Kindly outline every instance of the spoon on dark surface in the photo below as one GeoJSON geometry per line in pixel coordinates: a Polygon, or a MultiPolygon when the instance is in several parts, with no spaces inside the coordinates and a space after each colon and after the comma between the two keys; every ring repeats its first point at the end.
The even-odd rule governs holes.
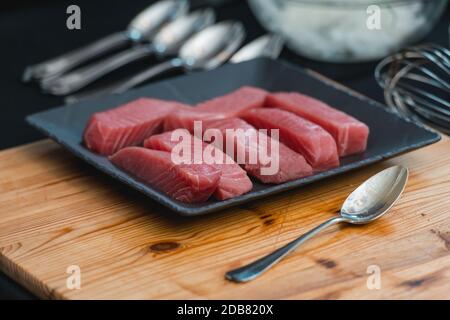
{"type": "Polygon", "coordinates": [[[226,279],[236,282],[246,282],[256,278],[269,269],[290,253],[296,249],[303,243],[324,229],[332,225],[342,222],[359,225],[369,223],[377,219],[386,214],[399,198],[403,191],[406,185],[408,177],[408,170],[401,166],[395,166],[384,170],[373,176],[367,180],[349,195],[341,208],[339,216],[332,218],[304,234],[295,240],[270,254],[254,262],[226,273],[226,279]]]}
{"type": "MultiPolygon", "coordinates": [[[[272,34],[268,34],[260,37],[252,41],[244,46],[231,56],[229,63],[238,63],[253,59],[260,57],[265,57],[275,59],[279,56],[283,48],[284,42],[280,36],[272,34]]],[[[79,101],[87,100],[99,97],[103,95],[112,94],[121,92],[117,92],[120,85],[115,84],[104,88],[84,93],[77,94],[69,96],[65,99],[66,103],[73,103],[79,101]]],[[[142,82],[144,82],[149,79],[141,78],[142,82]]],[[[139,83],[135,83],[137,86],[139,83]]]]}
{"type": "Polygon", "coordinates": [[[213,9],[203,9],[185,15],[178,18],[162,27],[148,44],[141,44],[128,49],[111,56],[106,59],[75,70],[60,77],[48,79],[41,82],[41,88],[46,92],[56,95],[65,95],[76,91],[86,86],[113,71],[140,59],[154,55],[161,57],[176,55],[180,47],[192,36],[208,26],[212,25],[215,20],[215,15],[213,9]]]}
{"type": "Polygon", "coordinates": [[[120,49],[131,43],[139,43],[147,41],[152,38],[157,31],[166,23],[186,13],[189,8],[189,2],[184,0],[163,0],[155,3],[146,8],[133,19],[128,26],[126,31],[117,32],[96,41],[88,45],[43,62],[27,67],[23,75],[23,81],[40,80],[55,77],[86,62],[116,49],[120,49]]]}
{"type": "Polygon", "coordinates": [[[204,29],[187,40],[180,49],[177,57],[165,62],[158,64],[135,75],[125,80],[100,89],[83,94],[71,96],[66,99],[67,103],[94,98],[109,94],[115,94],[122,93],[141,83],[149,80],[172,69],[180,69],[187,71],[209,70],[217,67],[228,61],[235,51],[239,48],[245,37],[245,30],[243,26],[240,22],[232,21],[224,21],[208,27],[204,29]]]}
{"type": "Polygon", "coordinates": [[[229,60],[230,63],[239,63],[261,57],[264,57],[274,59],[278,58],[282,50],[284,45],[284,41],[279,35],[273,34],[268,34],[260,37],[250,42],[237,51],[229,60]]]}

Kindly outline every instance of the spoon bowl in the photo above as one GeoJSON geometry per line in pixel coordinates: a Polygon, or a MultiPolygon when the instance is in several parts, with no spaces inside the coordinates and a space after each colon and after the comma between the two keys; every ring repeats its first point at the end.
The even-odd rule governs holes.
{"type": "Polygon", "coordinates": [[[193,36],[180,48],[178,57],[154,66],[131,77],[125,81],[113,85],[89,95],[90,97],[108,94],[117,94],[122,93],[140,84],[166,72],[173,69],[183,69],[184,71],[209,70],[219,66],[227,61],[242,43],[245,37],[245,29],[241,23],[232,21],[226,21],[207,27],[193,36]]]}
{"type": "Polygon", "coordinates": [[[224,21],[204,29],[189,39],[181,48],[179,53],[179,57],[182,62],[183,67],[188,70],[207,70],[215,68],[227,61],[242,43],[245,37],[245,30],[243,26],[240,22],[230,21],[224,21]]]}
{"type": "Polygon", "coordinates": [[[127,33],[130,39],[135,42],[150,41],[160,28],[165,24],[176,19],[176,18],[186,14],[189,9],[189,3],[185,0],[163,0],[151,5],[138,14],[130,23],[127,29],[127,33]]]}
{"type": "Polygon", "coordinates": [[[394,166],[380,172],[373,176],[351,193],[345,201],[340,212],[340,216],[346,219],[348,223],[357,224],[366,224],[385,215],[398,199],[402,193],[406,184],[408,177],[408,170],[401,166],[394,166]]]}
{"type": "Polygon", "coordinates": [[[194,34],[199,31],[214,23],[215,19],[215,14],[213,9],[206,9],[193,12],[176,19],[162,28],[155,36],[153,39],[152,44],[156,54],[160,57],[168,55],[173,55],[177,53],[182,45],[194,34]]]}
{"type": "Polygon", "coordinates": [[[274,59],[278,58],[283,48],[284,42],[282,38],[278,35],[272,34],[267,34],[256,39],[252,41],[244,46],[231,57],[230,62],[233,63],[238,63],[246,61],[260,57],[265,57],[269,58],[274,59]]]}
{"type": "MultiPolygon", "coordinates": [[[[245,37],[245,29],[241,23],[233,21],[226,21],[203,28],[203,30],[192,36],[180,47],[178,56],[170,60],[154,66],[148,69],[134,75],[125,80],[106,87],[89,92],[85,94],[70,96],[66,99],[67,104],[82,100],[86,100],[109,94],[120,94],[171,69],[180,68],[185,71],[208,70],[219,66],[229,60],[242,43],[245,37]]],[[[258,56],[258,51],[253,53],[258,56]]]]}

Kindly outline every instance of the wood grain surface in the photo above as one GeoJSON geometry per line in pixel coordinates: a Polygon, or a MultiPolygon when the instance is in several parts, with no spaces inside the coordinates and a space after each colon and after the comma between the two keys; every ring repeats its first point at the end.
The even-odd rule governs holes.
{"type": "Polygon", "coordinates": [[[305,299],[450,299],[450,140],[445,138],[439,143],[375,165],[233,209],[197,218],[183,218],[93,169],[51,141],[46,140],[0,152],[0,268],[41,298],[72,299],[305,299]],[[269,252],[336,214],[347,195],[364,180],[382,169],[395,164],[407,166],[410,170],[410,179],[403,196],[388,215],[368,226],[337,226],[326,231],[306,244],[258,280],[245,284],[236,284],[224,280],[224,273],[269,252]],[[67,289],[67,268],[73,265],[79,266],[81,271],[81,289],[67,289]],[[381,288],[369,289],[367,284],[372,268],[380,270],[381,288]]]}

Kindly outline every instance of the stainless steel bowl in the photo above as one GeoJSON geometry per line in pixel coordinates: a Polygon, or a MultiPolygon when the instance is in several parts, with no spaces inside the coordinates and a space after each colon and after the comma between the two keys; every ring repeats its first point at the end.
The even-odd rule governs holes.
{"type": "Polygon", "coordinates": [[[329,62],[355,62],[375,60],[385,56],[417,41],[424,37],[432,28],[438,20],[446,7],[448,0],[248,0],[251,8],[258,19],[267,29],[283,36],[291,49],[300,54],[309,58],[329,62]]]}

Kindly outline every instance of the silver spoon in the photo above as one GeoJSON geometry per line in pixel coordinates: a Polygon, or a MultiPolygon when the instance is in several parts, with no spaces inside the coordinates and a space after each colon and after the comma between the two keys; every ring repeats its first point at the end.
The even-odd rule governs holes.
{"type": "Polygon", "coordinates": [[[145,9],[132,20],[128,26],[126,31],[122,31],[109,35],[86,46],[67,53],[47,61],[27,67],[23,75],[23,81],[40,80],[57,76],[87,61],[116,49],[122,48],[131,42],[136,43],[144,42],[151,38],[159,30],[161,26],[170,21],[187,12],[189,8],[189,2],[185,0],[164,0],[155,3],[145,9]]]}
{"type": "Polygon", "coordinates": [[[252,41],[244,46],[237,52],[233,55],[229,61],[231,63],[238,63],[246,61],[260,57],[265,57],[269,58],[274,59],[278,58],[283,48],[284,42],[282,38],[278,35],[272,34],[268,34],[260,37],[252,41]]]}
{"type": "Polygon", "coordinates": [[[343,222],[357,225],[369,223],[379,218],[388,212],[388,211],[399,198],[405,187],[408,177],[408,170],[401,166],[395,166],[384,170],[373,176],[366,181],[350,194],[343,204],[338,217],[334,217],[315,228],[304,234],[300,237],[272,253],[250,264],[226,273],[225,277],[229,280],[237,282],[246,282],[256,278],[273,266],[287,255],[296,249],[304,242],[324,229],[332,225],[343,222]]]}
{"type": "MultiPolygon", "coordinates": [[[[234,63],[244,62],[245,61],[260,57],[266,57],[276,59],[282,51],[284,42],[280,36],[272,34],[267,34],[256,39],[244,46],[233,55],[229,61],[229,62],[234,63]]],[[[95,98],[105,94],[114,93],[114,85],[106,88],[77,95],[69,96],[65,99],[66,103],[72,103],[95,98]]],[[[143,79],[141,80],[145,81],[148,79],[143,79]]]]}
{"type": "MultiPolygon", "coordinates": [[[[229,61],[232,63],[238,63],[260,57],[265,57],[275,59],[279,56],[283,48],[284,42],[280,36],[273,34],[269,34],[260,37],[252,41],[244,46],[234,54],[229,61]]],[[[100,96],[120,92],[115,92],[120,85],[114,84],[114,85],[88,92],[70,96],[65,99],[65,103],[74,103],[80,101],[87,100],[100,97],[100,96]]],[[[142,82],[143,82],[149,79],[141,78],[142,82]]]]}
{"type": "Polygon", "coordinates": [[[83,95],[73,96],[66,99],[67,103],[94,98],[108,94],[115,94],[122,93],[145,81],[149,80],[159,75],[172,69],[182,68],[186,71],[207,70],[215,68],[226,62],[242,43],[245,37],[245,31],[242,23],[231,21],[225,21],[206,28],[192,37],[180,48],[178,57],[172,59],[152,67],[137,74],[126,80],[98,90],[92,91],[83,95]]]}
{"type": "Polygon", "coordinates": [[[41,83],[41,87],[45,92],[57,95],[64,95],[69,94],[82,88],[109,73],[132,62],[151,55],[156,54],[162,57],[176,54],[179,49],[191,36],[215,22],[215,15],[213,9],[205,9],[196,11],[192,13],[178,18],[163,27],[154,37],[150,44],[146,44],[138,45],[114,55],[104,60],[87,66],[64,75],[58,78],[52,78],[41,83]]]}

